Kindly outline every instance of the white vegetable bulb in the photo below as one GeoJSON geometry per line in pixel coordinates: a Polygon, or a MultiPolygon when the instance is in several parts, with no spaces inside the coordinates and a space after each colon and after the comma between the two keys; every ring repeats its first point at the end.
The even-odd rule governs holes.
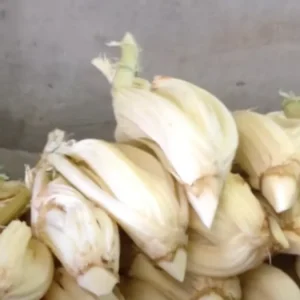
{"type": "Polygon", "coordinates": [[[122,51],[122,57],[118,65],[110,68],[116,68],[114,72],[110,71],[114,76],[108,76],[107,68],[103,68],[103,58],[93,59],[93,64],[100,69],[112,84],[113,107],[117,123],[116,135],[117,141],[142,140],[148,139],[156,143],[164,154],[164,165],[180,183],[184,185],[187,191],[190,203],[207,227],[211,226],[217,209],[219,196],[224,180],[230,169],[238,143],[238,135],[233,117],[226,107],[214,96],[208,92],[186,81],[168,77],[157,76],[152,85],[152,89],[140,87],[135,84],[136,80],[134,76],[137,67],[138,49],[135,41],[132,35],[126,34],[120,44],[122,51]]]}
{"type": "Polygon", "coordinates": [[[119,258],[120,250],[118,229],[116,224],[112,220],[102,209],[94,206],[85,199],[81,194],[59,177],[51,181],[47,180],[47,175],[45,169],[41,168],[36,175],[33,187],[33,194],[31,210],[32,214],[32,225],[35,235],[47,245],[61,262],[68,272],[76,279],[78,284],[98,296],[110,293],[118,281],[119,258]],[[46,185],[40,185],[41,181],[46,185]],[[36,191],[38,186],[39,192],[36,191]]]}
{"type": "Polygon", "coordinates": [[[300,290],[296,283],[285,273],[281,270],[273,266],[265,264],[262,264],[257,268],[249,271],[241,275],[241,281],[243,293],[243,300],[256,300],[260,299],[269,300],[296,300],[300,299],[300,290]]]}
{"type": "Polygon", "coordinates": [[[269,202],[277,213],[281,213],[291,208],[297,199],[299,192],[300,168],[298,152],[294,143],[287,133],[284,128],[279,125],[269,117],[252,111],[243,110],[234,112],[234,116],[240,136],[240,141],[235,160],[242,170],[248,175],[251,186],[255,189],[259,190],[269,202]]]}
{"type": "Polygon", "coordinates": [[[88,139],[63,145],[57,149],[56,153],[51,153],[46,157],[49,163],[89,199],[107,211],[129,235],[139,248],[154,260],[158,265],[180,281],[184,279],[187,257],[185,247],[187,243],[186,231],[188,223],[188,205],[185,193],[179,188],[175,186],[172,178],[164,169],[155,157],[133,146],[110,143],[102,140],[88,139]],[[76,167],[76,163],[71,162],[82,161],[91,172],[87,173],[76,167]],[[103,188],[102,181],[105,185],[105,192],[103,188]]]}

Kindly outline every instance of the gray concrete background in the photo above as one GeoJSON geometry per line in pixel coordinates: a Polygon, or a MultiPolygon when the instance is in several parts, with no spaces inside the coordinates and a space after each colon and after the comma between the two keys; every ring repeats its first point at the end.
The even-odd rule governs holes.
{"type": "Polygon", "coordinates": [[[74,133],[78,137],[96,137],[111,138],[114,126],[108,84],[98,71],[90,64],[90,60],[103,50],[112,55],[118,55],[105,47],[105,42],[120,39],[125,31],[131,31],[144,49],[143,70],[145,75],[150,77],[157,74],[178,76],[198,84],[214,93],[232,109],[260,106],[261,111],[278,109],[280,101],[277,93],[279,88],[299,92],[300,48],[300,0],[289,1],[277,0],[183,0],[179,1],[121,0],[0,0],[0,147],[38,151],[42,149],[48,131],[56,126],[74,133]]]}
{"type": "Polygon", "coordinates": [[[1,165],[0,173],[4,173],[9,176],[10,179],[24,179],[24,165],[26,164],[32,167],[34,167],[38,161],[40,157],[38,154],[32,153],[25,151],[0,148],[0,167],[1,165]]]}

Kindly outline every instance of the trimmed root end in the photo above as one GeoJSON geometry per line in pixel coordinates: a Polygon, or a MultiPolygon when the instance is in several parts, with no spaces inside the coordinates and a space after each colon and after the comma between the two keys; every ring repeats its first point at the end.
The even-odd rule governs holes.
{"type": "Polygon", "coordinates": [[[158,265],[165,271],[170,275],[177,280],[181,282],[184,280],[187,263],[187,252],[184,248],[180,248],[178,249],[177,249],[172,261],[166,260],[162,260],[157,262],[158,265]]]}
{"type": "Polygon", "coordinates": [[[196,212],[199,217],[207,228],[211,228],[217,209],[219,201],[220,192],[224,181],[219,178],[212,176],[202,178],[195,182],[192,186],[187,188],[187,192],[189,201],[191,205],[196,212]]]}
{"type": "Polygon", "coordinates": [[[95,295],[100,296],[106,295],[112,293],[113,289],[118,282],[118,279],[114,274],[107,270],[103,268],[97,267],[93,267],[89,269],[83,274],[78,276],[77,279],[77,283],[83,288],[87,290],[95,295]]]}
{"type": "Polygon", "coordinates": [[[264,196],[272,206],[277,213],[281,213],[291,208],[296,201],[299,195],[299,192],[297,176],[291,172],[288,172],[285,167],[279,166],[281,167],[276,167],[269,170],[264,174],[262,178],[260,187],[261,191],[264,196]]]}

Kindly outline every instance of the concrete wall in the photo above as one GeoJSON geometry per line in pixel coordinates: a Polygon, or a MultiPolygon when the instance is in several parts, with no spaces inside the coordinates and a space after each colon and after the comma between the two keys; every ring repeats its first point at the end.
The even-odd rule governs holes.
{"type": "Polygon", "coordinates": [[[232,109],[259,106],[262,111],[279,108],[278,88],[299,92],[300,48],[300,0],[229,0],[166,0],[162,1],[138,0],[0,0],[0,147],[39,151],[44,143],[47,132],[54,127],[60,127],[81,137],[100,137],[111,138],[114,125],[110,101],[108,85],[99,72],[90,64],[90,60],[101,51],[108,51],[104,45],[107,41],[120,39],[125,31],[132,31],[144,50],[144,73],[148,76],[159,74],[178,76],[196,83],[215,93],[232,109]]]}

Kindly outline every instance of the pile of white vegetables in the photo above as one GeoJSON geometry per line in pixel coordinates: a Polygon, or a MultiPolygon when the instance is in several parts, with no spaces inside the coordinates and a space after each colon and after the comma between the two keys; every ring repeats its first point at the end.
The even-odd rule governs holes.
{"type": "MultiPolygon", "coordinates": [[[[72,140],[63,130],[55,129],[50,134],[36,166],[25,166],[25,178],[23,182],[0,177],[0,223],[3,227],[0,237],[0,300],[201,300],[300,300],[300,289],[292,277],[272,264],[273,257],[282,254],[300,255],[300,122],[299,99],[294,95],[285,93],[281,111],[262,115],[251,110],[229,111],[224,104],[209,92],[189,82],[172,77],[156,76],[151,82],[137,76],[139,69],[139,48],[131,34],[127,33],[121,42],[113,42],[109,45],[120,47],[121,56],[119,61],[112,61],[102,55],[91,62],[103,73],[111,85],[112,104],[116,121],[115,142],[94,139],[72,140]]],[[[296,259],[295,268],[300,276],[300,259],[296,259]]]]}

